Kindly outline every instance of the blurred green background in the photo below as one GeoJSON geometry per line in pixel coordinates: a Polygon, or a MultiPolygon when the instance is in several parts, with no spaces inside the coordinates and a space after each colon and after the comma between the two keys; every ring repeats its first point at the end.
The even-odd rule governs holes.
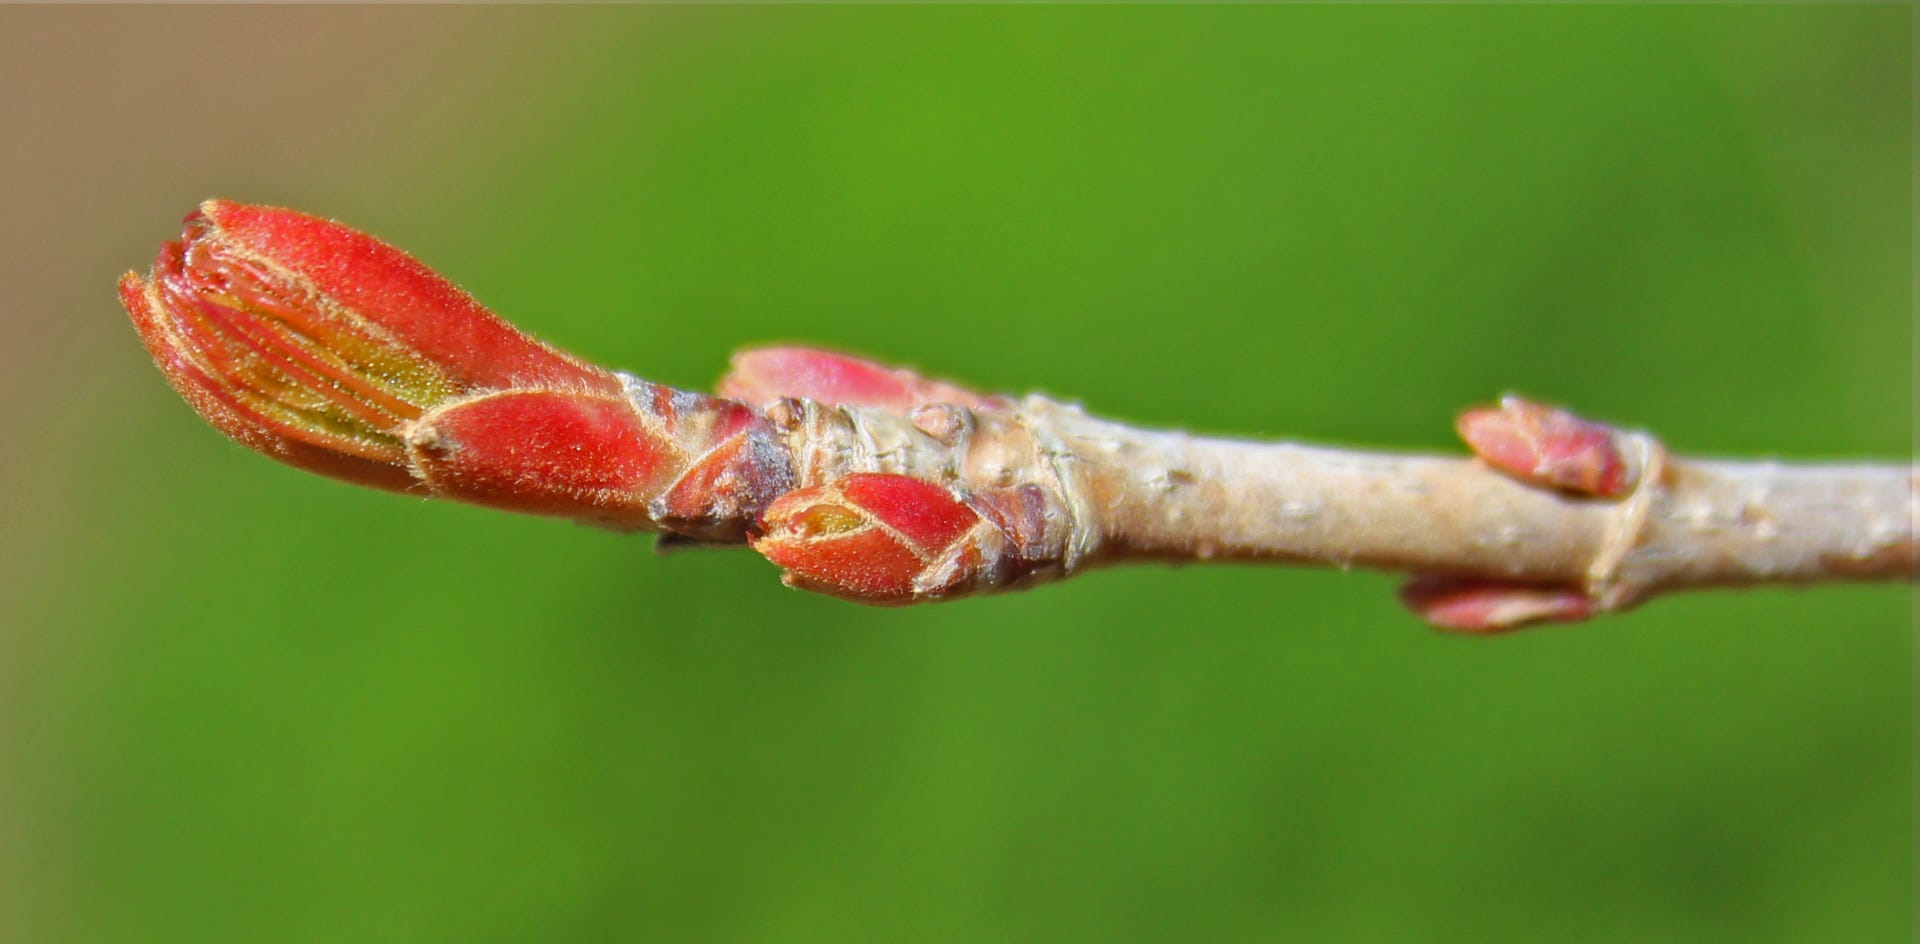
{"type": "Polygon", "coordinates": [[[353,489],[290,471],[226,443],[164,387],[114,303],[111,286],[211,194],[331,214],[408,248],[532,331],[597,360],[685,386],[710,384],[736,345],[798,339],[875,355],[993,388],[1042,389],[1143,424],[1449,451],[1451,412],[1513,388],[1656,431],[1688,453],[1901,459],[1912,453],[1912,12],[1880,7],[762,7],[0,10],[0,170],[10,182],[0,258],[0,940],[27,942],[1081,941],[1904,942],[1911,921],[1911,592],[1898,586],[1691,595],[1589,626],[1479,642],[1434,636],[1396,608],[1387,575],[1234,567],[1113,570],[1020,596],[881,611],[789,591],[750,552],[653,556],[649,540],[353,489]]]}

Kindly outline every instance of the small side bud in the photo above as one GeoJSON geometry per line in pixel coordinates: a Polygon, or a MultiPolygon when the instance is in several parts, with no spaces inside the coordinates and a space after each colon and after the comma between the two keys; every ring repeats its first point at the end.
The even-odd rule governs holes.
{"type": "Polygon", "coordinates": [[[763,513],[752,547],[787,572],[782,577],[790,585],[870,604],[897,604],[940,598],[978,570],[978,549],[965,541],[982,522],[981,515],[939,486],[910,476],[860,472],[829,484],[792,491],[775,500],[763,513]]]}
{"type": "Polygon", "coordinates": [[[910,422],[919,430],[942,444],[953,445],[976,425],[976,420],[971,411],[952,403],[942,402],[930,402],[913,408],[909,415],[910,422]]]}
{"type": "Polygon", "coordinates": [[[1480,579],[1425,576],[1415,578],[1403,586],[1400,593],[1401,602],[1438,629],[1467,634],[1494,635],[1544,623],[1563,623],[1584,621],[1599,612],[1599,603],[1577,588],[1506,583],[1480,579]]]}
{"type": "Polygon", "coordinates": [[[1590,496],[1611,498],[1626,494],[1636,485],[1637,473],[1628,458],[1623,444],[1627,434],[1613,427],[1581,418],[1569,412],[1508,395],[1497,408],[1478,408],[1462,413],[1455,424],[1459,434],[1475,454],[1499,470],[1533,484],[1590,496]]]}
{"type": "Polygon", "coordinates": [[[1003,401],[943,382],[927,379],[905,369],[893,368],[852,356],[810,348],[780,347],[741,351],[734,355],[730,371],[716,387],[721,396],[760,406],[783,397],[801,397],[829,404],[873,407],[904,415],[923,404],[945,402],[971,408],[997,404],[1003,401]]]}

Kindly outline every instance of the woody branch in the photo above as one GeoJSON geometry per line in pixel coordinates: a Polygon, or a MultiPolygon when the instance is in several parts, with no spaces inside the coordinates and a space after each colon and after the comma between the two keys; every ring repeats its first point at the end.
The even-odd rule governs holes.
{"type": "Polygon", "coordinates": [[[1098,565],[1140,560],[1244,560],[1376,567],[1415,573],[1402,598],[1436,626],[1476,632],[1583,619],[1680,588],[1914,577],[1915,472],[1909,465],[1794,465],[1692,461],[1670,456],[1658,441],[1515,398],[1461,415],[1459,428],[1475,459],[1425,457],[1222,440],[1134,429],[1041,397],[995,397],[829,352],[777,348],[741,354],[716,396],[678,390],[590,365],[521,334],[405,253],[339,224],[284,210],[210,201],[189,217],[183,239],[163,245],[148,278],[123,277],[120,297],[165,376],[205,418],[238,441],[291,464],[348,481],[707,543],[747,543],[784,569],[787,583],[869,603],[914,603],[1022,587],[1098,565]]]}

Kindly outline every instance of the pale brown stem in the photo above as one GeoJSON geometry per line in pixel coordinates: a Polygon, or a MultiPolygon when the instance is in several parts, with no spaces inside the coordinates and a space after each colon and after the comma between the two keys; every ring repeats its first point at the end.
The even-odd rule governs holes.
{"type": "Polygon", "coordinates": [[[1659,592],[1688,588],[1850,580],[1910,580],[1916,577],[1915,521],[1920,505],[1915,469],[1907,465],[1742,463],[1674,458],[1647,434],[1616,433],[1631,488],[1607,498],[1577,495],[1513,477],[1479,460],[1240,441],[1145,430],[1101,419],[1041,396],[972,411],[941,403],[906,414],[791,399],[767,408],[795,460],[794,480],[804,488],[858,472],[900,473],[971,492],[1016,486],[1037,487],[1050,497],[1044,527],[1034,532],[1047,577],[1062,577],[1089,566],[1138,560],[1241,560],[1374,568],[1524,587],[1563,588],[1578,595],[1583,613],[1623,609],[1659,592]]]}
{"type": "Polygon", "coordinates": [[[1646,448],[1641,485],[1620,499],[1583,498],[1520,482],[1475,460],[1352,451],[1281,443],[1253,443],[1141,430],[1093,419],[1072,409],[1030,400],[1025,408],[1068,446],[1101,530],[1091,561],[1242,559],[1364,567],[1580,587],[1607,609],[1622,608],[1659,591],[1696,587],[1851,580],[1910,580],[1916,577],[1915,520],[1920,507],[1915,468],[1903,465],[1801,465],[1684,460],[1664,457],[1650,438],[1636,440],[1646,448]]]}

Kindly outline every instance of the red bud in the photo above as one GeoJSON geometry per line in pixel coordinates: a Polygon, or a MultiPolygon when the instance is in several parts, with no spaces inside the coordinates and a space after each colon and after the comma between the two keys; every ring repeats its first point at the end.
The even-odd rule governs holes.
{"type": "Polygon", "coordinates": [[[396,490],[424,487],[434,494],[499,507],[632,527],[658,525],[706,538],[739,540],[756,513],[791,477],[763,419],[741,404],[629,380],[539,343],[492,314],[457,287],[400,250],[341,224],[295,212],[215,200],[188,217],[182,239],[163,245],[146,280],[130,272],[120,280],[120,296],[149,351],[174,387],[210,422],[245,445],[300,467],[356,483],[396,490]]]}
{"type": "Polygon", "coordinates": [[[1462,413],[1456,424],[1458,432],[1477,455],[1499,470],[1534,484],[1600,497],[1617,497],[1633,489],[1636,477],[1621,444],[1626,434],[1612,427],[1580,418],[1574,414],[1515,397],[1505,397],[1498,409],[1480,408],[1462,413]]]}
{"type": "Polygon", "coordinates": [[[1578,588],[1507,583],[1473,578],[1416,577],[1401,588],[1401,602],[1439,629],[1471,634],[1494,635],[1542,623],[1584,621],[1599,612],[1597,602],[1578,588]]]}
{"type": "Polygon", "coordinates": [[[336,223],[285,210],[209,201],[187,219],[181,240],[163,244],[146,281],[129,272],[120,282],[120,297],[149,351],[173,386],[210,422],[245,445],[306,469],[376,487],[402,489],[412,485],[401,431],[427,411],[465,393],[528,382],[616,392],[621,385],[612,375],[573,360],[520,334],[451,284],[399,250],[336,223]]]}
{"type": "Polygon", "coordinates": [[[787,571],[784,579],[795,585],[867,603],[903,603],[936,598],[978,571],[979,551],[964,540],[982,520],[976,512],[941,487],[910,476],[860,472],[830,484],[789,492],[773,502],[763,514],[754,548],[787,571]]]}
{"type": "Polygon", "coordinates": [[[972,408],[990,405],[999,401],[966,389],[848,355],[808,348],[768,348],[738,352],[734,357],[730,371],[720,382],[717,389],[722,396],[758,405],[783,397],[801,397],[825,403],[864,406],[905,414],[925,403],[944,402],[972,408]]]}

